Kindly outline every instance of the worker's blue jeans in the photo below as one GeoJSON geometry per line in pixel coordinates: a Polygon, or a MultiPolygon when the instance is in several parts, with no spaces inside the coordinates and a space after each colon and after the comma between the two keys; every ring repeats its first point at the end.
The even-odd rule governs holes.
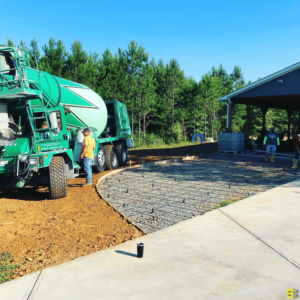
{"type": "Polygon", "coordinates": [[[299,152],[298,147],[296,147],[295,152],[295,159],[299,159],[299,152]]]}
{"type": "Polygon", "coordinates": [[[83,158],[84,172],[85,170],[86,176],[86,183],[91,183],[92,177],[92,165],[93,159],[89,158],[83,158]]]}
{"type": "Polygon", "coordinates": [[[276,145],[267,145],[266,148],[266,154],[268,155],[277,153],[276,152],[276,147],[277,149],[276,145]]]}

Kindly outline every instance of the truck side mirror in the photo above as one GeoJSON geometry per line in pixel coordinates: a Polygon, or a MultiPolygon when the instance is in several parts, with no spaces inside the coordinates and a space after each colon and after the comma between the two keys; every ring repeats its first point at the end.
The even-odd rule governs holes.
{"type": "Polygon", "coordinates": [[[49,114],[50,120],[51,130],[55,132],[54,133],[58,134],[60,131],[60,129],[58,125],[57,116],[56,112],[52,112],[49,114]]]}

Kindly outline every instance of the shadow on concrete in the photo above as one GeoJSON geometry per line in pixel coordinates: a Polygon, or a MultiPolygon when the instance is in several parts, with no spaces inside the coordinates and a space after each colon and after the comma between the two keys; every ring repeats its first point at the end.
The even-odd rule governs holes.
{"type": "Polygon", "coordinates": [[[133,257],[137,257],[137,255],[132,253],[127,252],[119,250],[114,251],[119,254],[121,254],[133,257]]]}

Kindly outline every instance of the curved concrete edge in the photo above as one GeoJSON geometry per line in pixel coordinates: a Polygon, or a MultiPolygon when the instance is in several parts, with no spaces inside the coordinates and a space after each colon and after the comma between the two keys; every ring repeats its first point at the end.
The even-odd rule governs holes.
{"type": "Polygon", "coordinates": [[[142,164],[137,165],[120,169],[115,170],[107,174],[106,174],[98,180],[96,185],[95,187],[97,192],[103,201],[109,206],[121,215],[124,220],[131,224],[146,235],[148,233],[136,224],[130,219],[122,213],[109,202],[104,196],[101,192],[99,188],[100,183],[106,179],[106,178],[111,176],[122,172],[127,170],[136,169],[147,167],[151,167],[157,165],[165,165],[171,163],[177,162],[181,162],[184,160],[182,158],[178,158],[174,159],[166,160],[154,162],[142,164]]]}

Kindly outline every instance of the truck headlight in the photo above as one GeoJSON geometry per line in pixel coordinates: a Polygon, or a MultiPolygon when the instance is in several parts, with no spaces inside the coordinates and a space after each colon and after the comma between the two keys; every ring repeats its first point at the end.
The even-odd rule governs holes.
{"type": "Polygon", "coordinates": [[[38,166],[39,165],[39,161],[37,157],[33,157],[35,158],[30,158],[29,162],[29,166],[38,166]]]}

